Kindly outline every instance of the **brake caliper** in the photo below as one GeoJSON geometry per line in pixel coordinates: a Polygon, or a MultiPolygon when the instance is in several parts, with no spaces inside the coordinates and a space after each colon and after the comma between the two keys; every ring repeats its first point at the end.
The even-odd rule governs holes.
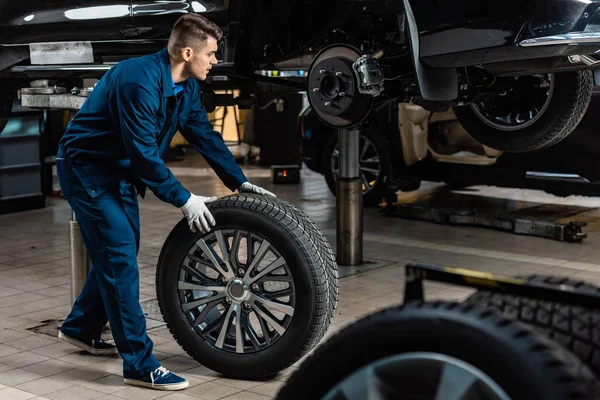
{"type": "Polygon", "coordinates": [[[362,94],[370,95],[377,98],[384,90],[384,83],[385,79],[383,70],[377,60],[384,54],[380,50],[372,55],[366,54],[362,56],[355,62],[354,62],[352,67],[358,83],[358,91],[362,94]]]}

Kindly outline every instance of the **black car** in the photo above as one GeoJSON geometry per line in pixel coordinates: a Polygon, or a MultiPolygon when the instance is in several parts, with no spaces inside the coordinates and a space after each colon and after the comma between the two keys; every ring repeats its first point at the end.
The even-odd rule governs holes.
{"type": "MultiPolygon", "coordinates": [[[[480,142],[507,152],[531,151],[553,145],[569,135],[584,115],[590,100],[600,48],[600,0],[511,0],[507,1],[419,0],[203,0],[199,1],[125,0],[91,0],[79,2],[68,0],[24,0],[18,2],[0,1],[0,87],[6,112],[17,89],[34,79],[66,80],[100,76],[117,61],[159,50],[166,44],[173,22],[184,13],[202,13],[218,23],[225,33],[220,55],[221,64],[212,74],[227,77],[206,87],[206,101],[211,102],[210,90],[226,83],[242,89],[243,96],[237,102],[248,107],[256,90],[265,90],[259,83],[270,83],[290,89],[307,91],[312,108],[323,122],[336,129],[355,126],[367,118],[375,102],[414,102],[431,111],[454,109],[459,119],[480,142]],[[268,78],[258,70],[307,70],[305,77],[294,79],[268,78]]],[[[215,98],[230,103],[231,99],[215,98]]]]}

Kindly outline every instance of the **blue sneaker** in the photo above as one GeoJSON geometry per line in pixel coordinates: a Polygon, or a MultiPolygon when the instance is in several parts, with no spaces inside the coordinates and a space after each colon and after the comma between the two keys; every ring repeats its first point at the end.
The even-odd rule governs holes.
{"type": "Polygon", "coordinates": [[[96,355],[114,355],[118,354],[118,350],[114,345],[107,343],[102,340],[98,340],[90,339],[89,341],[85,341],[81,339],[77,339],[70,337],[59,331],[58,338],[63,341],[78,347],[86,351],[91,354],[96,355]]]}
{"type": "Polygon", "coordinates": [[[172,391],[186,389],[190,383],[184,378],[180,377],[161,366],[147,375],[140,378],[125,378],[124,381],[127,384],[149,388],[159,390],[165,390],[172,391]]]}

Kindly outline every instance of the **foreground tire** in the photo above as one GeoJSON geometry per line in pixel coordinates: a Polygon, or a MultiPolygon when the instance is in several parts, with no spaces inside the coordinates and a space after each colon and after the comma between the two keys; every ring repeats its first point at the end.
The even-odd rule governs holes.
{"type": "Polygon", "coordinates": [[[184,218],[177,224],[168,237],[160,254],[157,269],[157,296],[162,314],[172,335],[187,353],[203,365],[231,378],[254,379],[271,377],[296,362],[313,348],[323,336],[333,316],[332,304],[337,305],[337,264],[334,271],[327,271],[331,266],[328,259],[330,247],[323,236],[309,218],[293,206],[278,199],[250,194],[240,194],[222,198],[208,205],[217,223],[208,234],[192,233],[184,218]],[[335,292],[335,303],[330,298],[330,292],[335,292]]]}
{"type": "MultiPolygon", "coordinates": [[[[600,377],[600,309],[590,309],[519,296],[496,293],[484,290],[480,290],[466,299],[465,303],[488,308],[499,312],[508,318],[526,323],[532,326],[573,353],[594,371],[596,375],[600,377]]],[[[526,279],[556,286],[563,285],[569,285],[579,289],[593,290],[600,293],[600,288],[580,281],[576,281],[565,278],[533,275],[526,279]]]]}
{"type": "Polygon", "coordinates": [[[590,71],[576,71],[551,74],[547,84],[547,93],[543,93],[542,88],[535,88],[536,82],[531,82],[534,77],[520,77],[514,84],[514,90],[503,97],[497,96],[485,101],[466,106],[455,107],[454,111],[459,121],[470,135],[481,143],[497,150],[516,153],[533,151],[554,145],[568,136],[577,126],[584,116],[591,100],[593,85],[593,79],[590,71]],[[531,99],[535,93],[539,94],[538,99],[530,105],[521,103],[531,99]]]}
{"type": "Polygon", "coordinates": [[[433,303],[411,303],[375,313],[342,330],[314,352],[289,379],[276,398],[283,400],[302,399],[345,399],[349,400],[373,398],[383,399],[456,400],[465,399],[490,400],[540,400],[599,399],[600,388],[591,371],[576,358],[562,347],[524,325],[507,319],[492,311],[458,303],[437,302],[433,303]]]}

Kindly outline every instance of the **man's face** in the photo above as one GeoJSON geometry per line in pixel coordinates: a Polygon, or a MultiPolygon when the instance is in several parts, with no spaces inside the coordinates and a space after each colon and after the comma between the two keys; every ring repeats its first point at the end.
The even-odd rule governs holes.
{"type": "Polygon", "coordinates": [[[218,43],[216,39],[212,37],[208,37],[203,43],[198,50],[193,52],[192,56],[186,61],[186,71],[189,76],[195,79],[201,80],[205,80],[212,66],[218,63],[216,56],[216,53],[218,49],[218,43]]]}

